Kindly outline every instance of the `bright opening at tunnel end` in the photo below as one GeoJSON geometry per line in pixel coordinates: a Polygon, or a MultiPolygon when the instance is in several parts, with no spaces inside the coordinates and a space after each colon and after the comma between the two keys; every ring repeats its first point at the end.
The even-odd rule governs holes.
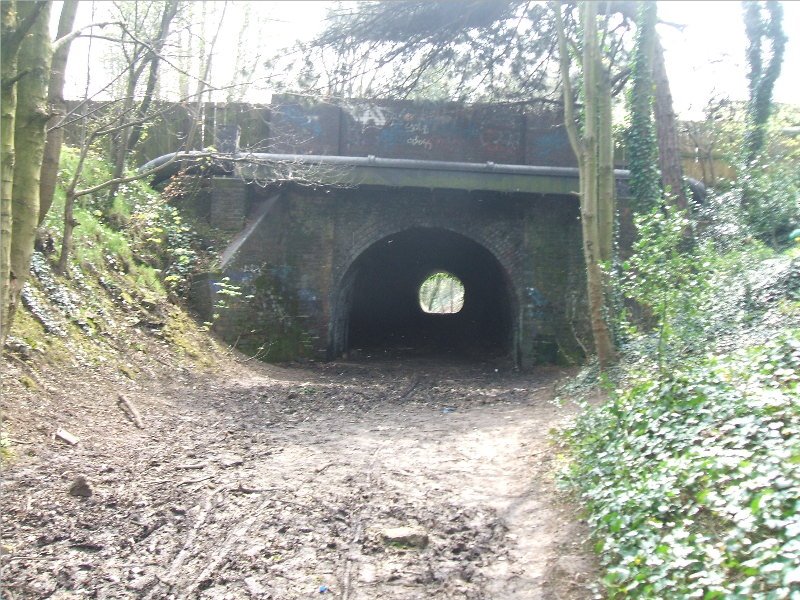
{"type": "Polygon", "coordinates": [[[434,314],[456,314],[463,308],[465,288],[460,279],[450,273],[439,271],[430,275],[424,280],[419,289],[419,303],[421,308],[425,313],[434,314]]]}

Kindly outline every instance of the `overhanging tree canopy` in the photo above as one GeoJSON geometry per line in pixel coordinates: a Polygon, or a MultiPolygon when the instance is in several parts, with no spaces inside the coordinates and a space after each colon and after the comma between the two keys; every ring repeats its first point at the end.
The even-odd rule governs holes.
{"type": "Polygon", "coordinates": [[[517,0],[468,0],[461,2],[410,0],[395,2],[368,2],[357,5],[355,9],[333,13],[329,28],[312,44],[318,54],[308,59],[305,84],[316,85],[321,92],[333,95],[350,95],[404,97],[414,93],[463,100],[524,100],[547,94],[555,95],[554,86],[556,36],[552,16],[543,3],[517,0]]]}

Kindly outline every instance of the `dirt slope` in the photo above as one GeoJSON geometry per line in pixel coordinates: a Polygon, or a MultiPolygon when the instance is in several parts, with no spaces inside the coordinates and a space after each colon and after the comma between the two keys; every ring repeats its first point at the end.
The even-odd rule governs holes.
{"type": "Polygon", "coordinates": [[[555,382],[566,374],[553,369],[522,375],[485,366],[448,363],[366,361],[284,369],[249,363],[228,366],[216,374],[199,376],[189,369],[152,371],[135,382],[71,379],[43,381],[44,393],[4,395],[3,410],[12,416],[18,457],[4,468],[2,496],[2,598],[274,598],[483,598],[492,599],[591,598],[592,561],[580,553],[586,533],[552,483],[554,447],[547,440],[547,432],[574,409],[551,403],[555,382]],[[141,413],[145,428],[137,428],[117,404],[120,391],[141,413]],[[75,447],[51,436],[59,426],[82,439],[75,447]],[[411,538],[388,539],[399,526],[413,529],[411,538]],[[84,476],[91,494],[83,487],[75,482],[84,476]]]}

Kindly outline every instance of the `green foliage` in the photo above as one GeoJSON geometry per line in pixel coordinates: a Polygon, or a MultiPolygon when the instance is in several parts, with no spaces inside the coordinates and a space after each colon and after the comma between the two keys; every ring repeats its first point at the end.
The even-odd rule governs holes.
{"type": "Polygon", "coordinates": [[[673,360],[680,359],[695,339],[705,317],[701,310],[706,301],[708,289],[707,283],[710,265],[703,257],[701,247],[686,238],[692,225],[684,212],[674,207],[658,209],[634,219],[639,236],[634,245],[634,253],[623,266],[624,274],[622,289],[626,296],[648,310],[658,333],[657,362],[662,369],[668,367],[673,360]]]}
{"type": "Polygon", "coordinates": [[[418,293],[420,306],[424,312],[438,314],[452,314],[457,313],[462,309],[464,302],[464,285],[456,276],[446,272],[436,272],[427,277],[421,285],[418,293]]]}
{"type": "MultiPolygon", "coordinates": [[[[167,203],[157,194],[151,193],[144,197],[137,198],[132,207],[132,214],[125,231],[134,238],[134,245],[141,260],[145,261],[157,267],[167,288],[172,292],[181,295],[187,292],[192,276],[203,268],[208,260],[202,252],[200,242],[191,225],[176,207],[167,203]]],[[[119,189],[118,197],[127,195],[127,190],[123,187],[119,189]]]]}
{"type": "Polygon", "coordinates": [[[708,105],[706,122],[690,124],[690,134],[704,155],[722,158],[730,165],[738,165],[738,175],[733,182],[717,178],[720,173],[707,173],[708,180],[715,186],[699,208],[698,220],[717,230],[715,243],[730,247],[751,236],[774,246],[785,245],[789,233],[800,225],[800,138],[790,133],[800,120],[800,111],[795,107],[778,105],[764,129],[765,141],[761,159],[747,166],[742,166],[741,155],[745,140],[746,120],[745,107],[729,101],[716,101],[708,105]],[[722,238],[720,226],[727,230],[727,239],[722,238]]]}
{"type": "Polygon", "coordinates": [[[605,405],[586,411],[567,435],[576,456],[568,479],[580,490],[590,512],[589,520],[596,533],[598,550],[608,570],[604,580],[611,597],[780,598],[800,593],[800,423],[800,332],[794,331],[774,341],[727,355],[710,355],[699,365],[658,376],[640,373],[626,390],[618,390],[605,405]]]}
{"type": "MultiPolygon", "coordinates": [[[[231,283],[230,277],[223,277],[214,282],[214,296],[213,307],[214,311],[211,321],[204,323],[205,328],[211,328],[219,318],[223,312],[227,311],[232,307],[232,303],[243,296],[242,286],[231,283]]],[[[254,297],[251,295],[247,295],[244,300],[249,300],[254,297]]]]}
{"type": "Polygon", "coordinates": [[[800,598],[800,378],[800,253],[796,247],[779,254],[755,239],[733,191],[709,197],[694,223],[673,207],[637,218],[639,239],[625,268],[622,291],[644,309],[627,343],[623,364],[616,373],[618,384],[605,405],[586,409],[566,435],[574,459],[565,479],[581,493],[606,571],[604,582],[611,598],[800,598]]]}
{"type": "MultiPolygon", "coordinates": [[[[102,192],[77,198],[75,217],[79,224],[75,231],[75,259],[80,264],[104,265],[125,274],[149,289],[163,293],[164,288],[175,294],[185,294],[193,274],[205,268],[210,260],[206,251],[207,245],[195,232],[196,227],[183,215],[177,206],[166,201],[145,182],[140,180],[121,185],[111,207],[106,206],[106,194],[102,192]]],[[[91,187],[109,180],[112,167],[97,154],[91,152],[84,164],[80,183],[82,187],[91,187]]],[[[46,229],[55,240],[60,236],[64,197],[63,183],[57,188],[54,209],[49,212],[44,224],[46,229]]],[[[75,148],[63,147],[62,153],[60,181],[70,181],[78,162],[78,152],[75,148]]]]}
{"type": "MultiPolygon", "coordinates": [[[[183,248],[195,251],[197,239],[192,229],[179,214],[143,181],[122,186],[112,211],[103,211],[104,194],[81,196],[76,201],[75,250],[64,276],[53,271],[53,254],[59,245],[63,222],[65,183],[71,181],[77,161],[77,150],[65,148],[54,207],[47,216],[38,238],[38,250],[33,254],[31,266],[33,276],[21,293],[26,309],[20,312],[12,333],[56,365],[78,361],[81,365],[105,363],[116,358],[119,351],[142,351],[147,346],[144,338],[152,336],[202,365],[211,366],[213,362],[207,338],[199,334],[198,326],[183,313],[166,302],[172,281],[163,281],[172,272],[189,273],[189,267],[176,257],[187,254],[183,248]]],[[[88,187],[105,181],[110,171],[108,164],[95,154],[89,154],[80,187],[88,187]]],[[[136,373],[121,366],[120,371],[130,376],[136,373]]]]}
{"type": "Polygon", "coordinates": [[[789,232],[800,223],[800,174],[795,169],[797,165],[777,165],[753,168],[743,177],[742,184],[750,201],[746,203],[744,217],[749,224],[754,235],[775,245],[785,242],[789,232]]]}
{"type": "MultiPolygon", "coordinates": [[[[124,275],[160,296],[164,290],[157,271],[154,266],[146,263],[136,254],[135,245],[125,233],[119,229],[132,212],[132,206],[146,198],[157,198],[156,194],[143,183],[127,188],[126,205],[120,197],[113,213],[107,214],[100,209],[105,199],[102,192],[77,198],[74,217],[78,224],[74,231],[74,263],[96,269],[102,266],[124,275]]],[[[78,162],[78,151],[64,146],[62,150],[61,168],[53,206],[43,224],[43,231],[54,240],[56,247],[60,237],[63,218],[64,196],[64,182],[70,181],[78,162]]],[[[110,177],[111,167],[96,154],[90,154],[84,163],[81,184],[90,187],[106,181],[110,177]]]]}
{"type": "MultiPolygon", "coordinates": [[[[778,324],[765,326],[776,318],[777,297],[790,303],[798,285],[792,274],[796,269],[796,260],[786,253],[774,255],[758,238],[775,239],[775,233],[760,235],[737,200],[739,191],[735,189],[722,194],[711,193],[692,219],[672,207],[636,218],[639,239],[634,244],[632,256],[623,265],[623,276],[618,284],[621,293],[629,300],[622,328],[628,331],[628,352],[656,359],[661,368],[669,368],[674,363],[679,364],[692,356],[699,356],[724,340],[748,337],[753,343],[779,331],[778,324]]],[[[794,207],[792,214],[797,214],[797,197],[775,185],[771,198],[777,205],[794,207]]],[[[773,233],[776,226],[776,211],[763,215],[765,227],[773,233]]],[[[781,226],[780,242],[789,243],[789,224],[781,226]]]]}
{"type": "Polygon", "coordinates": [[[800,141],[797,137],[791,138],[784,133],[787,127],[797,123],[800,113],[796,110],[785,109],[778,112],[764,129],[766,133],[766,145],[763,159],[755,162],[743,171],[737,181],[735,190],[741,199],[744,213],[741,218],[750,226],[751,234],[774,245],[785,242],[789,232],[800,225],[800,141]]]}

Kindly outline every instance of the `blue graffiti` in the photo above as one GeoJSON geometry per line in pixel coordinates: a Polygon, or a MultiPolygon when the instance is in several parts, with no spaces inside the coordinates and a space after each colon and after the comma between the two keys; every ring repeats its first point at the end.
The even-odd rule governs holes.
{"type": "Polygon", "coordinates": [[[550,303],[540,291],[533,287],[529,287],[525,289],[528,302],[526,307],[529,312],[529,316],[533,319],[544,319],[550,303]]]}
{"type": "Polygon", "coordinates": [[[380,153],[394,147],[406,144],[410,136],[403,123],[393,121],[381,129],[378,135],[378,148],[380,153]]]}
{"type": "Polygon", "coordinates": [[[562,130],[553,130],[549,131],[541,131],[537,132],[531,143],[532,147],[540,151],[545,155],[552,153],[564,151],[568,145],[568,139],[562,130]]]}
{"type": "Polygon", "coordinates": [[[278,113],[287,124],[296,129],[304,135],[316,138],[321,137],[322,129],[319,115],[308,114],[300,105],[294,104],[289,104],[281,107],[278,113]]]}
{"type": "Polygon", "coordinates": [[[293,267],[286,265],[277,265],[275,266],[271,266],[269,270],[270,276],[274,279],[279,281],[284,282],[292,275],[293,267]]]}
{"type": "Polygon", "coordinates": [[[314,290],[307,288],[301,288],[298,293],[298,299],[301,310],[308,313],[312,313],[318,309],[320,305],[319,299],[314,290]]]}

